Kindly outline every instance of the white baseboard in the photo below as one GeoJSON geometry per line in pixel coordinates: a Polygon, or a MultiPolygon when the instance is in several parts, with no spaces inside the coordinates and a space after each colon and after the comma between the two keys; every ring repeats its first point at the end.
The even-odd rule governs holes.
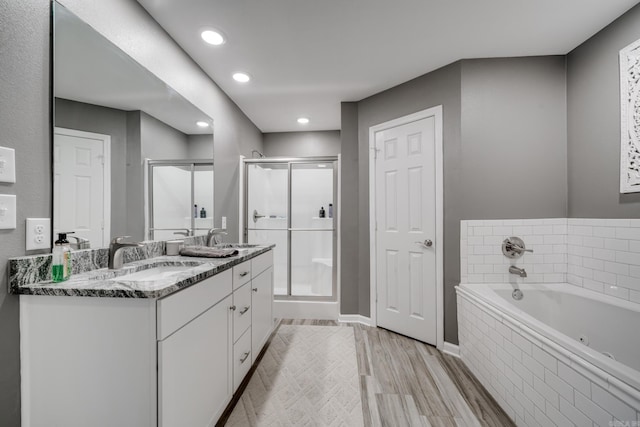
{"type": "Polygon", "coordinates": [[[307,319],[334,320],[338,319],[339,313],[339,307],[337,302],[309,301],[297,301],[275,300],[273,305],[274,309],[274,317],[284,319],[307,319]]]}
{"type": "Polygon", "coordinates": [[[460,357],[460,351],[459,346],[445,341],[442,350],[443,352],[455,357],[460,357]]]}
{"type": "Polygon", "coordinates": [[[341,314],[338,318],[338,322],[343,323],[359,323],[368,326],[373,326],[373,322],[372,322],[371,318],[360,315],[343,315],[341,314]]]}

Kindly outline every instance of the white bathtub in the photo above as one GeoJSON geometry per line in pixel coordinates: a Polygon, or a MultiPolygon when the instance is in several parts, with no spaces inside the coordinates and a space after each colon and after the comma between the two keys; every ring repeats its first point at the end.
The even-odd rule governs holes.
{"type": "Polygon", "coordinates": [[[593,423],[608,426],[614,419],[640,427],[640,305],[566,284],[519,284],[524,296],[520,302],[512,298],[513,285],[507,284],[463,284],[457,288],[459,336],[461,358],[518,425],[589,425],[593,423]]]}

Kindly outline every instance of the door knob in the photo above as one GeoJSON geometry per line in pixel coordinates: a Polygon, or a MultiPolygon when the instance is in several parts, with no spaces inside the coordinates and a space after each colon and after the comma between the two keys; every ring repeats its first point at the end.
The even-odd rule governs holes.
{"type": "Polygon", "coordinates": [[[428,239],[427,239],[423,241],[425,242],[414,242],[417,244],[421,245],[426,248],[429,248],[433,246],[433,244],[432,240],[428,239]]]}

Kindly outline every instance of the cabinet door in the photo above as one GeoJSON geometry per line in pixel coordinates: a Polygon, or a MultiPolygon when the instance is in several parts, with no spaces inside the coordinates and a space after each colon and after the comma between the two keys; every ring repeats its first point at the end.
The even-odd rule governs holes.
{"type": "Polygon", "coordinates": [[[231,396],[230,344],[231,320],[230,308],[232,300],[230,295],[164,340],[158,342],[158,425],[162,427],[185,426],[209,426],[215,423],[228,403],[231,396]]]}
{"type": "Polygon", "coordinates": [[[268,338],[272,330],[273,324],[273,312],[272,308],[273,300],[273,267],[270,267],[252,280],[251,284],[252,288],[252,362],[254,362],[268,338]]]}

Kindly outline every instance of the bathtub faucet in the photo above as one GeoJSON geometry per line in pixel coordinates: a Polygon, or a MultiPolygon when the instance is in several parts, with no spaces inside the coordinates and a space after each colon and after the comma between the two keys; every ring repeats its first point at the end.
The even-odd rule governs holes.
{"type": "Polygon", "coordinates": [[[519,275],[519,276],[524,278],[527,277],[527,274],[524,268],[519,268],[513,265],[509,267],[509,273],[519,275]]]}

